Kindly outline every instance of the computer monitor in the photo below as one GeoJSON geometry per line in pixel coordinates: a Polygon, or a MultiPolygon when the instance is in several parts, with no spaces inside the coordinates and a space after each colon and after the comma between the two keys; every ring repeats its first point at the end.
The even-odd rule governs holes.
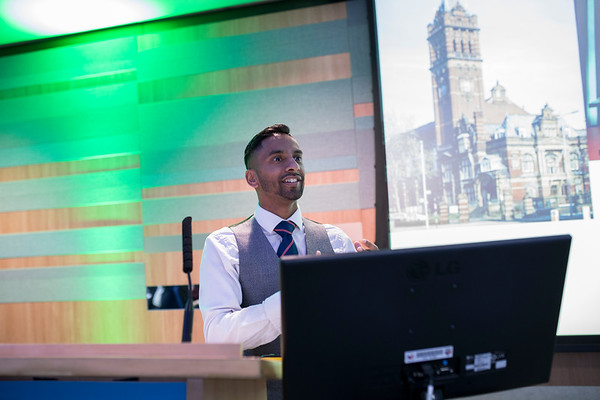
{"type": "Polygon", "coordinates": [[[280,261],[282,314],[282,338],[284,399],[416,399],[432,387],[437,394],[436,399],[466,396],[544,383],[549,380],[571,239],[570,235],[432,247],[332,255],[285,258],[280,261]]]}

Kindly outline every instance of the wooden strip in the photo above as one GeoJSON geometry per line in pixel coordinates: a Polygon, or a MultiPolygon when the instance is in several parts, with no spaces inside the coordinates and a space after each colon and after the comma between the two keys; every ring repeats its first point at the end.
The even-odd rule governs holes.
{"type": "Polygon", "coordinates": [[[143,229],[140,224],[133,225],[114,225],[84,229],[76,229],[40,232],[31,232],[25,235],[21,234],[0,235],[0,243],[3,258],[14,258],[36,256],[53,256],[77,254],[93,254],[114,253],[134,251],[139,251],[144,248],[143,235],[143,229]]]}
{"type": "MultiPolygon", "coordinates": [[[[226,226],[229,226],[240,222],[244,219],[236,218],[231,218],[227,219],[203,220],[192,222],[192,233],[209,233],[226,226]]],[[[174,223],[172,224],[161,224],[144,226],[144,237],[164,236],[181,235],[181,223],[174,223]]]]}
{"type": "Polygon", "coordinates": [[[139,154],[129,154],[116,156],[73,161],[67,161],[0,168],[0,182],[46,178],[52,177],[90,173],[125,169],[140,168],[139,154]]]}
{"type": "MultiPolygon", "coordinates": [[[[12,303],[0,304],[0,343],[128,343],[181,343],[184,310],[148,310],[145,298],[136,300],[110,301],[35,303],[12,303]]],[[[194,313],[192,339],[192,343],[204,343],[202,314],[196,309],[194,313]]]]}
{"type": "Polygon", "coordinates": [[[139,86],[140,104],[164,101],[264,89],[329,81],[351,78],[350,53],[344,53],[338,54],[314,57],[297,60],[235,68],[193,75],[176,77],[140,83],[139,86]]]}
{"type": "MultiPolygon", "coordinates": [[[[196,183],[192,184],[147,188],[142,190],[142,195],[143,199],[150,199],[171,197],[192,196],[199,195],[245,191],[249,191],[253,190],[244,179],[196,183]]],[[[324,171],[307,173],[305,178],[307,186],[314,185],[323,185],[347,182],[359,182],[359,173],[358,169],[345,169],[343,170],[324,171]]]]}
{"type": "Polygon", "coordinates": [[[76,357],[0,358],[0,376],[25,376],[48,377],[64,376],[73,377],[109,377],[113,378],[134,376],[139,377],[181,378],[192,377],[217,378],[261,378],[261,363],[259,358],[217,359],[159,358],[131,357],[106,357],[92,356],[88,357],[76,357]]]}
{"type": "MultiPolygon", "coordinates": [[[[334,224],[354,222],[361,222],[363,217],[360,209],[354,210],[345,210],[305,213],[305,216],[318,222],[334,224]]],[[[223,227],[229,226],[242,221],[240,218],[234,218],[230,219],[222,219],[199,221],[192,222],[192,232],[196,234],[201,233],[210,233],[223,227]]],[[[181,235],[181,223],[175,223],[171,224],[161,224],[144,226],[144,237],[168,236],[181,235]]]]}
{"type": "Polygon", "coordinates": [[[359,169],[344,169],[342,170],[325,171],[310,173],[306,174],[306,186],[326,185],[354,182],[359,182],[359,169]]]}
{"type": "Polygon", "coordinates": [[[374,106],[372,102],[368,102],[370,103],[364,103],[354,104],[353,109],[354,113],[354,117],[358,117],[373,116],[374,114],[374,106]]]}
{"type": "Polygon", "coordinates": [[[64,266],[40,269],[36,268],[0,271],[0,303],[52,302],[71,301],[111,301],[146,298],[145,275],[145,267],[143,263],[127,263],[125,264],[110,264],[75,266],[64,266]]]}
{"type": "MultiPolygon", "coordinates": [[[[153,328],[158,330],[157,338],[164,330],[159,326],[149,326],[147,317],[148,313],[146,299],[135,300],[101,301],[34,303],[10,303],[0,304],[0,343],[147,343],[148,334],[153,328]]],[[[181,331],[178,338],[177,342],[181,341],[181,331]]]]}
{"type": "Polygon", "coordinates": [[[252,189],[243,178],[234,180],[207,182],[170,186],[147,188],[142,190],[142,195],[143,199],[186,196],[233,192],[244,191],[250,191],[252,189]]]}
{"type": "Polygon", "coordinates": [[[375,243],[376,231],[376,211],[374,207],[369,209],[361,209],[361,218],[364,238],[365,238],[375,243]]]}
{"type": "Polygon", "coordinates": [[[209,344],[187,343],[181,344],[161,343],[159,344],[0,344],[0,358],[68,358],[111,357],[162,358],[193,358],[216,359],[238,359],[242,357],[241,344],[209,344]]]}
{"type": "Polygon", "coordinates": [[[137,79],[137,71],[133,68],[120,71],[112,72],[95,76],[77,79],[70,79],[66,81],[58,82],[54,82],[14,88],[0,90],[0,100],[13,99],[13,98],[44,95],[50,93],[74,91],[81,89],[97,88],[102,86],[122,84],[129,82],[135,82],[137,79]]]}
{"type": "Polygon", "coordinates": [[[45,267],[94,264],[117,263],[124,263],[143,262],[144,256],[142,252],[123,252],[119,253],[83,254],[52,256],[28,257],[5,259],[0,259],[0,269],[17,269],[22,268],[45,267]]]}
{"type": "MultiPolygon", "coordinates": [[[[149,253],[145,254],[145,262],[146,286],[159,286],[188,285],[187,274],[183,274],[182,263],[183,265],[182,252],[178,251],[177,252],[149,253]]],[[[194,267],[191,276],[193,284],[199,284],[199,268],[202,255],[202,250],[194,251],[193,254],[194,267]]]]}
{"type": "Polygon", "coordinates": [[[0,213],[0,234],[5,234],[62,230],[121,225],[137,225],[142,223],[142,208],[140,202],[125,203],[71,208],[20,211],[0,213]]]}
{"type": "MultiPolygon", "coordinates": [[[[145,311],[146,323],[142,328],[147,330],[147,334],[146,343],[177,343],[181,342],[184,313],[184,309],[176,309],[172,310],[149,310],[145,311]]],[[[192,343],[204,343],[203,323],[201,311],[195,308],[194,313],[192,335],[192,343]]]]}
{"type": "Polygon", "coordinates": [[[260,32],[339,20],[347,18],[346,2],[340,2],[312,7],[305,7],[293,10],[258,15],[217,22],[200,24],[189,28],[175,29],[169,32],[163,32],[138,36],[138,51],[144,51],[171,44],[186,42],[194,42],[214,38],[230,36],[245,35],[260,32]]]}

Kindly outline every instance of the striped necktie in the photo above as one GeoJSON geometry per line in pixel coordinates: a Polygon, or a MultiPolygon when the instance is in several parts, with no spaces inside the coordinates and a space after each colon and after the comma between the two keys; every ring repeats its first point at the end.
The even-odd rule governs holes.
{"type": "Polygon", "coordinates": [[[297,255],[298,253],[297,249],[292,236],[292,233],[295,228],[295,224],[290,221],[282,220],[273,230],[282,237],[282,241],[277,251],[278,258],[286,255],[297,255]]]}

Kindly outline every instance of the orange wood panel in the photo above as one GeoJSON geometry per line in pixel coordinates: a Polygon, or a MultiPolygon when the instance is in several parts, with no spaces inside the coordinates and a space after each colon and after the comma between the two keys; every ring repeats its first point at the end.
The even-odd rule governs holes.
{"type": "MultiPolygon", "coordinates": [[[[236,180],[212,182],[151,188],[144,189],[143,194],[144,199],[171,197],[172,196],[187,196],[209,194],[226,192],[252,190],[245,181],[246,180],[236,180]]],[[[307,186],[324,185],[351,182],[357,182],[359,179],[359,171],[355,169],[316,172],[306,174],[306,180],[307,186]]],[[[192,223],[192,231],[195,233],[207,233],[242,221],[238,218],[225,219],[194,221],[192,223]]],[[[149,225],[144,226],[144,237],[165,236],[172,236],[181,234],[181,223],[176,223],[149,225]]],[[[346,214],[342,222],[351,222],[360,221],[360,217],[357,213],[351,217],[347,216],[350,214],[346,214]]],[[[335,221],[339,221],[340,212],[334,212],[335,217],[335,221]]],[[[313,219],[320,221],[318,212],[313,219]]],[[[348,210],[340,213],[352,212],[352,210],[348,210]]]]}
{"type": "MultiPolygon", "coordinates": [[[[171,285],[188,285],[187,274],[183,274],[182,251],[174,252],[152,253],[145,254],[145,264],[146,286],[171,285]]],[[[194,267],[191,276],[193,284],[198,284],[199,280],[199,268],[202,255],[202,250],[194,250],[193,255],[194,267]]]]}
{"type": "Polygon", "coordinates": [[[305,179],[307,186],[335,184],[353,182],[359,182],[359,173],[358,169],[345,169],[343,170],[326,171],[307,173],[305,179]]]}
{"type": "MultiPolygon", "coordinates": [[[[235,180],[219,181],[180,185],[157,187],[143,189],[142,193],[143,199],[148,199],[172,197],[202,195],[207,194],[223,193],[254,190],[246,183],[245,179],[237,179],[235,180]]],[[[305,178],[307,186],[312,185],[319,185],[349,182],[357,182],[359,179],[359,173],[358,169],[339,170],[307,173],[305,178]]]]}
{"type": "MultiPolygon", "coordinates": [[[[192,221],[192,231],[194,234],[203,233],[208,233],[226,226],[232,225],[242,221],[240,218],[231,218],[227,219],[205,220],[196,221],[192,221]]],[[[144,237],[181,235],[181,223],[171,223],[169,224],[164,224],[148,225],[144,226],[144,237]]]]}
{"type": "Polygon", "coordinates": [[[142,195],[143,199],[148,199],[185,196],[210,194],[217,193],[237,192],[242,191],[249,191],[253,189],[246,183],[245,179],[238,179],[236,180],[218,181],[179,185],[148,188],[142,190],[142,195]]]}
{"type": "MultiPolygon", "coordinates": [[[[361,210],[340,210],[336,211],[305,213],[305,216],[318,222],[335,224],[362,221],[361,210]]],[[[239,218],[231,218],[227,219],[205,220],[192,222],[192,232],[196,234],[201,233],[210,233],[218,229],[235,224],[243,220],[239,218]]],[[[167,236],[181,235],[181,223],[173,223],[171,224],[166,224],[148,225],[144,226],[144,237],[167,236]]]]}
{"type": "Polygon", "coordinates": [[[376,231],[376,212],[374,207],[369,209],[361,209],[361,218],[363,229],[364,238],[365,238],[375,243],[376,231]]]}
{"type": "Polygon", "coordinates": [[[49,163],[0,168],[0,182],[43,178],[106,171],[136,168],[140,168],[139,155],[134,154],[92,159],[49,163]]]}
{"type": "Polygon", "coordinates": [[[179,34],[185,38],[178,37],[172,38],[165,35],[143,35],[138,38],[138,50],[143,51],[179,41],[194,41],[218,37],[244,35],[253,33],[319,23],[343,19],[347,19],[347,11],[345,1],[320,6],[308,7],[292,10],[253,16],[226,21],[203,24],[195,29],[174,31],[175,35],[179,34]]]}
{"type": "MultiPolygon", "coordinates": [[[[140,300],[71,302],[37,303],[10,303],[0,304],[0,343],[176,343],[181,341],[183,317],[183,310],[148,310],[146,299],[140,300]]],[[[196,343],[203,343],[202,320],[200,311],[195,309],[192,340],[196,343]]]]}
{"type": "Polygon", "coordinates": [[[373,116],[374,114],[374,106],[372,102],[368,102],[370,103],[362,103],[354,104],[353,108],[354,110],[354,117],[358,117],[373,116]]]}
{"type": "MultiPolygon", "coordinates": [[[[147,324],[148,329],[147,338],[147,343],[174,343],[181,342],[184,310],[154,310],[146,312],[147,324]]],[[[192,343],[204,343],[203,324],[201,312],[195,308],[194,313],[192,333],[192,343]]]]}
{"type": "Polygon", "coordinates": [[[337,3],[320,6],[310,7],[264,15],[249,17],[236,21],[241,27],[231,23],[225,26],[231,30],[229,34],[234,35],[269,30],[281,29],[295,26],[319,23],[347,18],[347,14],[345,1],[337,3]],[[239,30],[244,29],[244,31],[239,30]]]}
{"type": "Polygon", "coordinates": [[[140,103],[145,103],[232,93],[278,87],[306,84],[351,78],[350,53],[341,53],[289,61],[228,69],[186,76],[175,77],[140,83],[139,87],[140,95],[140,103]]]}
{"type": "Polygon", "coordinates": [[[94,227],[142,224],[142,218],[141,203],[127,203],[82,207],[55,209],[32,210],[0,213],[0,234],[6,234],[30,232],[62,230],[94,227]]]}
{"type": "Polygon", "coordinates": [[[10,303],[0,304],[0,342],[7,343],[90,343],[113,342],[131,343],[142,342],[146,341],[147,317],[147,306],[146,299],[140,300],[108,301],[32,303],[10,303]]]}
{"type": "Polygon", "coordinates": [[[39,267],[68,266],[73,265],[101,264],[108,263],[121,263],[144,262],[144,256],[142,252],[125,252],[121,253],[89,254],[64,255],[54,256],[22,257],[23,258],[0,259],[0,269],[13,269],[39,267]]]}

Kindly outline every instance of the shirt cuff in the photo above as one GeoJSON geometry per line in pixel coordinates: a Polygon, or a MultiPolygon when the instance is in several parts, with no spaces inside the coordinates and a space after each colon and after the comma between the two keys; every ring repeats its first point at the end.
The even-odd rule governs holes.
{"type": "Polygon", "coordinates": [[[263,301],[265,312],[270,322],[280,335],[281,333],[281,307],[280,290],[263,301]]]}

